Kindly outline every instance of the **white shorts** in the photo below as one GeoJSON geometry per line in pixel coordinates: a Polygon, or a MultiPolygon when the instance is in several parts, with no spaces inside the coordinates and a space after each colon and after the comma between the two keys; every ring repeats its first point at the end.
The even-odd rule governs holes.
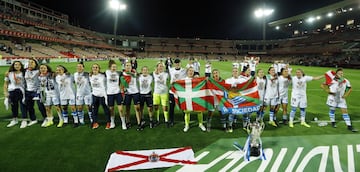
{"type": "Polygon", "coordinates": [[[75,105],[75,99],[62,99],[61,98],[60,103],[62,106],[67,105],[75,105]]]}
{"type": "Polygon", "coordinates": [[[279,104],[279,98],[264,98],[264,105],[267,106],[275,106],[279,104]]]}
{"type": "Polygon", "coordinates": [[[297,96],[292,96],[291,99],[291,106],[293,107],[306,108],[307,106],[307,97],[305,96],[299,96],[295,97],[297,96]]]}
{"type": "Polygon", "coordinates": [[[92,103],[92,96],[90,93],[89,95],[81,96],[76,96],[76,105],[80,105],[80,106],[85,104],[86,105],[91,105],[92,103]]]}
{"type": "Polygon", "coordinates": [[[282,104],[288,104],[288,96],[283,96],[285,97],[280,97],[279,103],[282,104]]]}
{"type": "Polygon", "coordinates": [[[340,108],[345,108],[345,109],[347,108],[347,104],[345,99],[338,97],[332,96],[334,95],[329,95],[327,99],[327,103],[326,103],[328,106],[340,108]]]}
{"type": "Polygon", "coordinates": [[[45,99],[44,105],[47,106],[55,105],[59,105],[60,103],[59,97],[50,97],[52,96],[48,97],[48,95],[45,99]]]}

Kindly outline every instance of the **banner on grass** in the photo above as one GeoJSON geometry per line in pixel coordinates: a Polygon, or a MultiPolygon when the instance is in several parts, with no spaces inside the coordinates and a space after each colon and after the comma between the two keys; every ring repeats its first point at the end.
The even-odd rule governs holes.
{"type": "Polygon", "coordinates": [[[227,84],[224,82],[218,82],[211,78],[200,77],[200,78],[189,79],[179,80],[174,83],[171,89],[171,92],[174,93],[175,100],[178,104],[181,110],[196,111],[202,111],[213,110],[215,105],[219,107],[223,114],[242,114],[251,113],[259,110],[260,106],[259,94],[258,93],[256,81],[253,76],[246,81],[240,84],[234,85],[227,84]]]}
{"type": "Polygon", "coordinates": [[[129,151],[117,151],[111,154],[106,167],[105,172],[110,172],[124,170],[129,170],[148,169],[169,167],[177,165],[186,164],[197,164],[194,157],[194,153],[191,147],[181,147],[183,148],[159,149],[151,150],[129,151]]]}

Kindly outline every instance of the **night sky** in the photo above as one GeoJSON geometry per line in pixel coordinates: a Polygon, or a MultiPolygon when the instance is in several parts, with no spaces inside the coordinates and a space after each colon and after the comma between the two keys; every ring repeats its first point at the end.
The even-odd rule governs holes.
{"type": "MultiPolygon", "coordinates": [[[[219,39],[262,39],[262,29],[261,20],[255,18],[253,12],[257,8],[262,6],[263,0],[224,0],[220,1],[208,0],[121,0],[127,4],[127,9],[118,14],[118,26],[117,33],[121,35],[126,35],[133,36],[142,35],[156,37],[206,38],[219,39]]],[[[114,18],[113,12],[108,8],[108,0],[31,0],[31,1],[55,10],[69,15],[71,24],[100,32],[113,34],[114,18]]],[[[274,13],[266,20],[273,21],[289,17],[341,1],[340,0],[265,0],[267,6],[275,9],[274,13]]]]}

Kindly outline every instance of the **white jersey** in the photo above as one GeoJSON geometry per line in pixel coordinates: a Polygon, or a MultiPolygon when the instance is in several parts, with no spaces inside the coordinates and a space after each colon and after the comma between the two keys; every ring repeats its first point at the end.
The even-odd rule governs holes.
{"type": "Polygon", "coordinates": [[[260,99],[262,102],[264,99],[265,89],[266,79],[258,77],[256,77],[257,86],[260,99]]]}
{"type": "Polygon", "coordinates": [[[95,75],[94,74],[90,76],[90,82],[92,89],[92,95],[99,97],[106,97],[106,76],[104,74],[100,73],[99,73],[95,75]]]}
{"type": "Polygon", "coordinates": [[[172,83],[178,80],[183,79],[186,77],[186,70],[182,68],[176,69],[173,67],[172,69],[171,67],[169,71],[170,75],[170,83],[172,83]]]}
{"type": "Polygon", "coordinates": [[[279,96],[279,82],[278,78],[272,77],[274,76],[266,75],[266,85],[265,94],[264,98],[267,99],[271,99],[278,98],[279,96]]]}
{"type": "Polygon", "coordinates": [[[211,64],[206,64],[205,67],[205,73],[211,73],[212,67],[211,69],[211,64]]]}
{"type": "Polygon", "coordinates": [[[347,108],[346,99],[345,99],[341,96],[344,96],[345,93],[347,88],[351,88],[351,86],[350,82],[346,79],[344,79],[344,80],[340,82],[338,81],[333,81],[331,85],[329,86],[330,92],[333,94],[328,94],[327,103],[327,105],[334,107],[345,108],[347,108]]]}
{"type": "Polygon", "coordinates": [[[276,73],[280,72],[279,65],[278,63],[275,63],[270,66],[273,67],[276,73]]]}
{"type": "Polygon", "coordinates": [[[169,90],[168,88],[167,81],[169,77],[168,73],[163,72],[158,74],[157,75],[154,71],[153,75],[154,77],[154,93],[157,94],[167,94],[168,90],[169,90]]]}
{"type": "Polygon", "coordinates": [[[24,91],[25,83],[24,77],[22,72],[17,73],[17,74],[14,72],[9,72],[5,78],[4,80],[8,82],[9,83],[8,86],[8,91],[14,91],[16,89],[22,89],[20,90],[24,91]]]}
{"type": "Polygon", "coordinates": [[[74,72],[74,79],[76,86],[76,96],[83,96],[90,95],[91,93],[91,89],[89,77],[89,73],[85,72],[80,73],[76,72],[75,74],[74,72]]]}
{"type": "Polygon", "coordinates": [[[239,69],[239,63],[235,63],[237,62],[233,63],[232,64],[232,68],[236,68],[239,69]]]}
{"type": "Polygon", "coordinates": [[[200,70],[200,65],[201,67],[200,62],[194,62],[193,64],[194,72],[198,72],[199,74],[200,70]]]}
{"type": "Polygon", "coordinates": [[[239,63],[240,65],[240,71],[243,71],[245,66],[249,65],[248,64],[247,62],[243,62],[239,63]]]}
{"type": "Polygon", "coordinates": [[[60,99],[75,99],[74,82],[74,80],[72,76],[70,75],[65,74],[61,75],[57,75],[55,78],[56,82],[58,86],[59,93],[60,99]]]}
{"type": "Polygon", "coordinates": [[[247,81],[249,78],[244,76],[240,76],[236,78],[234,77],[229,78],[225,80],[226,85],[227,84],[231,84],[233,88],[234,87],[238,84],[241,84],[247,81]]]}
{"type": "Polygon", "coordinates": [[[279,79],[279,96],[282,98],[287,98],[288,96],[288,90],[290,83],[291,85],[291,80],[287,79],[289,78],[284,78],[283,76],[279,76],[278,81],[279,79]]]}
{"type": "MultiPolygon", "coordinates": [[[[139,93],[139,87],[138,89],[137,79],[135,75],[134,77],[132,73],[131,76],[130,83],[128,83],[128,89],[127,87],[126,91],[127,89],[126,94],[134,94],[139,93]]],[[[123,75],[130,75],[128,74],[127,74],[124,72],[123,71],[123,75]]]]}
{"type": "Polygon", "coordinates": [[[251,60],[251,62],[250,60],[248,64],[249,64],[250,71],[256,71],[256,65],[257,65],[256,61],[251,60]]]}
{"type": "Polygon", "coordinates": [[[140,75],[139,78],[140,94],[147,94],[151,93],[152,90],[151,85],[153,81],[153,77],[151,75],[143,76],[145,75],[140,75]]]}
{"type": "Polygon", "coordinates": [[[58,90],[56,82],[54,77],[51,76],[49,76],[53,74],[48,74],[44,76],[40,75],[39,76],[40,87],[40,91],[44,91],[46,95],[46,97],[58,97],[58,90]]]}
{"type": "Polygon", "coordinates": [[[26,92],[27,91],[33,91],[31,92],[37,91],[37,90],[39,86],[39,82],[38,78],[39,74],[39,70],[31,70],[27,69],[25,73],[26,92]]]}
{"type": "Polygon", "coordinates": [[[286,64],[282,63],[280,63],[278,64],[278,68],[277,72],[280,73],[282,68],[286,68],[286,64]]]}
{"type": "Polygon", "coordinates": [[[194,64],[193,63],[191,64],[188,63],[186,66],[187,69],[191,67],[194,68],[194,64]]]}
{"type": "Polygon", "coordinates": [[[106,85],[107,89],[106,91],[107,95],[112,95],[120,93],[120,73],[116,71],[114,72],[113,72],[110,70],[106,70],[105,74],[106,76],[106,85]]]}
{"type": "Polygon", "coordinates": [[[292,91],[291,95],[293,99],[294,96],[298,97],[300,96],[302,97],[306,97],[306,92],[307,82],[311,81],[312,79],[313,81],[313,77],[311,76],[304,76],[300,78],[296,77],[292,77],[292,91]]]}

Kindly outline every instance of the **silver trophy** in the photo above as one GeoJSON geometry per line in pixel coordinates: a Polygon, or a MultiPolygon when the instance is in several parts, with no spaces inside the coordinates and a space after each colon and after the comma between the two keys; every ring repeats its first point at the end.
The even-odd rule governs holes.
{"type": "Polygon", "coordinates": [[[234,147],[245,153],[244,159],[248,161],[249,161],[251,156],[255,157],[259,157],[263,160],[265,160],[265,154],[263,153],[261,135],[265,127],[264,123],[260,123],[256,121],[252,123],[249,123],[247,126],[248,137],[245,143],[244,147],[242,147],[236,142],[234,143],[234,147]]]}

